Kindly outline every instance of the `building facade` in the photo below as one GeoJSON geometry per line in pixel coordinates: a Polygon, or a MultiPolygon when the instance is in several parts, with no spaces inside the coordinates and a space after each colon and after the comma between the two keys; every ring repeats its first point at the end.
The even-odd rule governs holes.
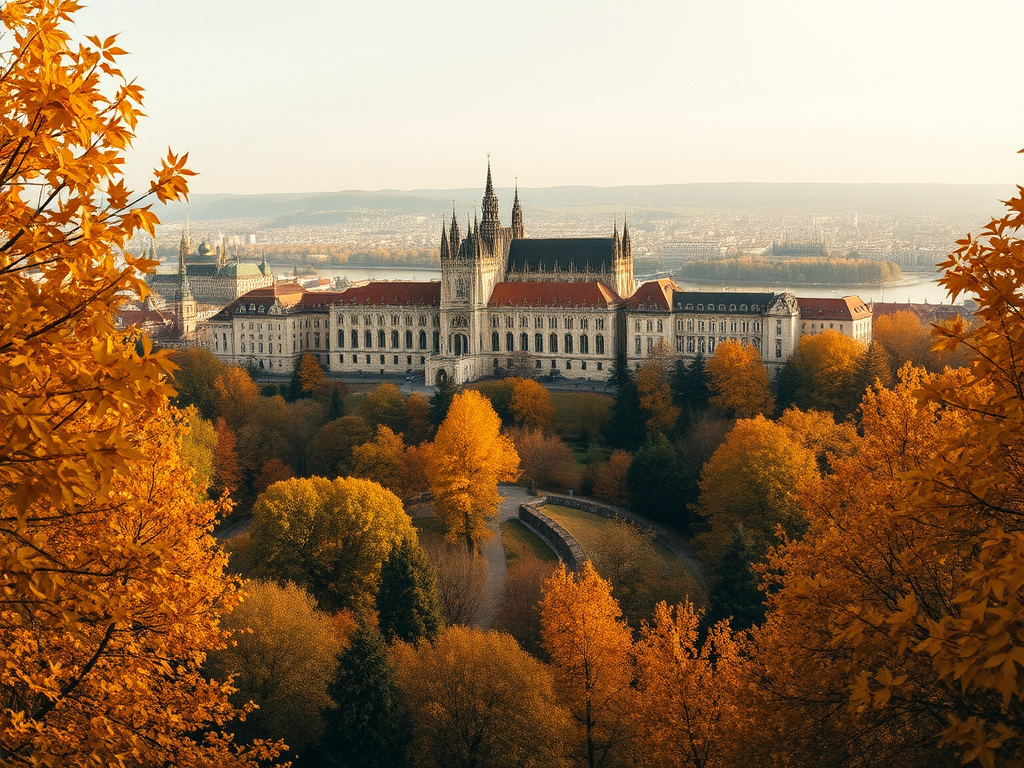
{"type": "Polygon", "coordinates": [[[799,298],[798,302],[800,313],[801,335],[814,336],[830,330],[850,337],[867,344],[871,343],[873,310],[857,296],[847,296],[838,299],[826,298],[799,298]]]}
{"type": "Polygon", "coordinates": [[[769,370],[779,367],[792,354],[800,334],[800,309],[790,293],[726,293],[684,292],[671,280],[655,280],[636,287],[628,223],[608,237],[527,239],[517,189],[511,210],[511,226],[502,226],[489,163],[480,220],[466,221],[464,234],[455,211],[440,232],[441,279],[429,282],[375,282],[341,291],[307,291],[294,283],[259,287],[237,298],[199,328],[200,343],[224,361],[283,374],[291,372],[302,354],[313,353],[329,371],[340,373],[422,373],[431,385],[444,376],[460,383],[488,376],[501,369],[532,370],[539,374],[556,371],[567,378],[606,379],[617,353],[624,352],[631,365],[639,365],[658,351],[687,359],[700,354],[711,356],[719,343],[730,338],[756,347],[769,370]]]}

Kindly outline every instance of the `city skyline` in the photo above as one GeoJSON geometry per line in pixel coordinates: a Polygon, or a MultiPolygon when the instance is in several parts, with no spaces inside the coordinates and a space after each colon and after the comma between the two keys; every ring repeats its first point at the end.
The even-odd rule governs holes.
{"type": "Polygon", "coordinates": [[[1014,37],[1024,25],[1024,5],[1003,0],[974,3],[861,3],[854,7],[790,0],[769,6],[744,0],[711,5],[652,2],[631,6],[629,14],[613,3],[522,3],[511,9],[457,2],[342,4],[313,0],[295,3],[288,15],[264,0],[130,4],[124,0],[107,0],[78,14],[79,33],[105,36],[120,30],[119,45],[131,52],[121,66],[147,88],[144,118],[127,169],[136,186],[168,146],[190,153],[196,193],[268,193],[476,186],[484,156],[491,152],[506,186],[516,175],[523,186],[657,184],[727,181],[1005,183],[1020,177],[1024,95],[1017,86],[1024,74],[1014,37]]]}

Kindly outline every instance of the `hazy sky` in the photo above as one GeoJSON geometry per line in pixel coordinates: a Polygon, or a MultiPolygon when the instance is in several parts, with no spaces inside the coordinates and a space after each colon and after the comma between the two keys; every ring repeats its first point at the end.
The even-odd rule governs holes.
{"type": "Polygon", "coordinates": [[[473,2],[409,0],[96,0],[76,18],[82,34],[121,32],[120,45],[133,53],[121,63],[148,91],[131,165],[133,177],[170,147],[191,152],[195,192],[280,192],[480,186],[489,151],[497,184],[535,186],[647,184],[717,181],[920,182],[1024,182],[1024,70],[1024,3],[1019,0],[686,0],[473,2]]]}

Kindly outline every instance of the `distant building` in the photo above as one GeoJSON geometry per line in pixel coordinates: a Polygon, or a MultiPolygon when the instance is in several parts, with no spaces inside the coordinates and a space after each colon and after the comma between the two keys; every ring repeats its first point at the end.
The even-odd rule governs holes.
{"type": "Polygon", "coordinates": [[[681,263],[691,261],[703,261],[720,258],[724,252],[719,242],[707,241],[693,241],[691,242],[671,242],[663,243],[659,249],[659,255],[662,260],[663,266],[667,263],[681,263]]]}
{"type": "MultiPolygon", "coordinates": [[[[188,229],[183,232],[179,248],[179,256],[184,252],[185,266],[193,295],[199,304],[226,305],[239,296],[252,290],[273,286],[274,278],[264,256],[262,264],[241,263],[236,256],[234,261],[229,260],[227,243],[223,242],[214,247],[203,241],[194,253],[191,248],[188,229]]],[[[168,301],[172,301],[177,287],[178,275],[166,274],[155,274],[148,277],[150,289],[168,301]]]]}
{"type": "Polygon", "coordinates": [[[857,296],[848,296],[840,298],[798,298],[800,313],[800,335],[818,335],[828,329],[869,344],[872,338],[872,309],[857,296]]]}

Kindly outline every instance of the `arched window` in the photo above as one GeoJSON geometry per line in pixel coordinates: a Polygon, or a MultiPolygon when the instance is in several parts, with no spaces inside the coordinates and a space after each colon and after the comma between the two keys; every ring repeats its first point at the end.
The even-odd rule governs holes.
{"type": "Polygon", "coordinates": [[[379,330],[377,334],[377,346],[382,349],[386,347],[386,332],[383,330],[379,330]]]}
{"type": "Polygon", "coordinates": [[[543,353],[543,335],[539,333],[535,335],[535,344],[534,351],[538,353],[543,353]]]}
{"type": "Polygon", "coordinates": [[[529,339],[528,334],[524,333],[520,333],[520,350],[525,352],[528,351],[529,339]]]}
{"type": "Polygon", "coordinates": [[[433,354],[440,354],[440,331],[434,331],[433,334],[432,345],[433,343],[433,354]]]}
{"type": "Polygon", "coordinates": [[[391,348],[395,349],[399,347],[400,339],[399,333],[396,329],[391,332],[391,348]]]}
{"type": "MultiPolygon", "coordinates": [[[[407,330],[405,333],[405,349],[413,349],[413,336],[412,332],[407,330]]],[[[411,315],[409,318],[411,322],[411,315]]]]}
{"type": "Polygon", "coordinates": [[[351,347],[354,349],[358,348],[359,344],[359,334],[357,330],[351,330],[351,347]]]}
{"type": "Polygon", "coordinates": [[[506,351],[510,352],[514,351],[514,334],[510,332],[506,334],[505,343],[506,341],[506,351]]]}
{"type": "Polygon", "coordinates": [[[595,350],[596,354],[601,355],[605,354],[605,343],[603,335],[599,334],[595,338],[595,350]]]}
{"type": "Polygon", "coordinates": [[[558,353],[558,335],[553,333],[549,338],[549,351],[552,353],[558,353]]]}
{"type": "Polygon", "coordinates": [[[494,331],[491,335],[491,344],[493,352],[500,352],[500,337],[498,332],[494,331]]]}
{"type": "Polygon", "coordinates": [[[426,350],[427,346],[427,336],[425,331],[419,331],[419,350],[426,350]]]}
{"type": "Polygon", "coordinates": [[[580,335],[579,344],[579,348],[580,354],[584,355],[589,354],[589,338],[586,334],[580,335]]]}
{"type": "Polygon", "coordinates": [[[338,348],[343,350],[345,343],[345,333],[343,329],[339,329],[337,334],[338,342],[338,348]]]}
{"type": "Polygon", "coordinates": [[[455,316],[450,320],[451,327],[456,328],[464,328],[468,327],[468,319],[464,316],[455,316]]]}
{"type": "Polygon", "coordinates": [[[573,336],[570,334],[565,334],[564,341],[565,342],[564,351],[565,354],[573,354],[573,336]]]}
{"type": "Polygon", "coordinates": [[[364,333],[364,340],[366,348],[372,348],[373,344],[373,338],[372,331],[366,330],[364,333]]]}

